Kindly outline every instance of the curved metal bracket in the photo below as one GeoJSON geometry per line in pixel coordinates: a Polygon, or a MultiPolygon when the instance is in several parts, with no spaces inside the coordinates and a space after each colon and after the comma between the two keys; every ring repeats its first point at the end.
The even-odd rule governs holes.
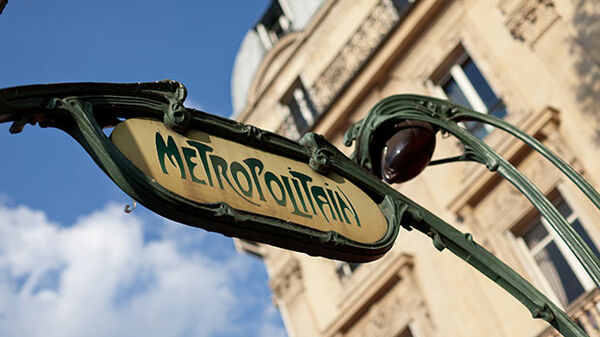
{"type": "MultiPolygon", "coordinates": [[[[461,155],[432,162],[433,165],[457,161],[473,161],[483,164],[491,171],[495,171],[512,184],[527,197],[532,204],[553,227],[577,257],[596,284],[600,287],[600,261],[582,239],[538,188],[534,185],[512,165],[479,139],[457,124],[468,119],[489,124],[505,131],[518,138],[548,159],[572,180],[594,203],[600,210],[600,195],[578,173],[533,137],[527,135],[513,126],[493,116],[482,114],[447,101],[416,95],[395,95],[387,98],[376,104],[366,117],[348,130],[344,142],[348,147],[356,140],[356,145],[352,158],[360,165],[376,174],[379,170],[378,164],[382,146],[389,134],[390,126],[402,120],[417,120],[427,122],[456,137],[462,144],[465,152],[461,155]]],[[[496,282],[526,306],[535,318],[541,318],[551,323],[565,336],[582,336],[586,335],[566,314],[511,269],[480,246],[474,243],[470,234],[462,234],[444,222],[422,209],[413,212],[419,206],[411,205],[407,214],[413,214],[415,228],[431,237],[437,250],[448,249],[496,282]]]]}
{"type": "MultiPolygon", "coordinates": [[[[180,83],[171,80],[151,83],[121,84],[95,83],[77,83],[27,86],[0,90],[0,123],[14,121],[21,127],[28,123],[61,129],[78,141],[102,170],[126,193],[133,199],[156,213],[178,222],[231,236],[269,244],[310,254],[354,262],[365,262],[379,258],[392,247],[399,230],[384,202],[384,196],[368,182],[373,176],[359,168],[321,136],[307,135],[302,145],[278,135],[247,125],[184,107],[185,89],[180,83]],[[350,186],[356,191],[361,190],[364,203],[368,200],[378,211],[378,231],[368,239],[360,242],[330,230],[329,221],[318,229],[298,221],[276,217],[275,213],[246,210],[221,201],[203,202],[178,194],[162,185],[133,163],[105,134],[103,129],[125,123],[130,119],[160,122],[181,135],[165,134],[170,137],[180,136],[184,144],[204,131],[207,139],[220,139],[233,147],[234,143],[245,147],[243,151],[259,157],[264,153],[277,156],[279,160],[288,160],[289,166],[276,175],[255,158],[246,159],[258,161],[260,165],[243,172],[256,185],[259,178],[263,187],[270,189],[267,174],[283,181],[280,191],[288,196],[288,206],[300,200],[302,193],[316,205],[305,204],[314,212],[308,215],[317,219],[316,207],[338,213],[338,219],[354,217],[356,231],[363,230],[351,202],[341,189],[350,186]],[[301,172],[307,164],[325,174],[310,177],[301,172]],[[329,179],[330,185],[316,186],[309,183],[316,177],[329,179]]],[[[218,156],[216,147],[209,157],[213,174],[232,174],[235,159],[228,163],[218,156]],[[219,173],[214,160],[221,160],[219,173]]],[[[178,168],[191,171],[190,164],[184,168],[190,157],[184,157],[178,168]]],[[[185,151],[189,155],[194,149],[176,147],[174,151],[185,151]]],[[[264,203],[261,209],[270,209],[273,205],[264,203]]],[[[156,136],[152,132],[151,146],[155,145],[156,136]]],[[[367,226],[373,219],[366,218],[367,226]]],[[[305,173],[312,172],[308,166],[305,173]]],[[[156,155],[152,160],[161,160],[156,155]]],[[[229,176],[235,180],[239,177],[229,176]]]]}
{"type": "Polygon", "coordinates": [[[385,127],[391,123],[407,119],[421,120],[433,124],[460,140],[464,148],[464,155],[443,161],[460,160],[473,161],[483,164],[491,171],[496,171],[526,196],[532,204],[557,232],[584,267],[596,285],[600,288],[600,260],[593,253],[584,241],[539,189],[513,166],[482,141],[458,125],[460,121],[473,120],[492,125],[508,132],[521,140],[548,159],[572,180],[592,201],[600,210],[600,194],[572,168],[537,140],[498,118],[462,107],[450,102],[417,95],[395,95],[387,98],[378,103],[361,123],[359,128],[352,128],[346,136],[346,145],[356,140],[357,144],[353,156],[356,162],[368,168],[373,168],[378,162],[378,146],[380,142],[376,137],[385,137],[385,127]]]}
{"type": "MultiPolygon", "coordinates": [[[[79,142],[101,168],[118,186],[135,200],[167,218],[227,235],[245,238],[303,252],[351,261],[368,261],[378,258],[390,249],[401,228],[416,229],[430,236],[435,247],[440,250],[447,249],[473,266],[501,286],[526,306],[534,317],[548,321],[566,336],[585,336],[584,332],[555,305],[515,272],[474,241],[471,235],[460,232],[378,179],[363,168],[376,172],[376,156],[386,128],[399,119],[413,119],[428,122],[457,137],[465,146],[465,154],[459,159],[479,162],[502,175],[520,189],[550,221],[554,221],[566,240],[572,240],[590,269],[596,270],[597,264],[577,235],[549,202],[512,166],[483,143],[457,125],[455,120],[469,117],[486,119],[451,103],[419,96],[395,96],[378,103],[368,116],[349,130],[346,142],[358,141],[353,158],[362,166],[357,166],[326,140],[313,134],[306,135],[300,144],[275,134],[191,109],[184,109],[185,89],[179,82],[164,81],[149,83],[123,84],[85,83],[28,86],[0,90],[0,122],[15,122],[11,131],[19,132],[27,123],[62,129],[79,142]],[[211,134],[295,161],[310,164],[311,168],[337,179],[346,179],[365,193],[380,209],[387,223],[387,230],[381,239],[369,245],[353,241],[333,231],[320,231],[279,219],[242,211],[222,202],[200,203],[185,198],[167,189],[145,174],[120,152],[104,133],[103,128],[114,126],[128,118],[147,118],[162,121],[175,131],[185,133],[187,129],[210,130],[211,134]]],[[[494,120],[498,127],[511,128],[494,120]]],[[[536,146],[532,139],[519,135],[536,146]]]]}

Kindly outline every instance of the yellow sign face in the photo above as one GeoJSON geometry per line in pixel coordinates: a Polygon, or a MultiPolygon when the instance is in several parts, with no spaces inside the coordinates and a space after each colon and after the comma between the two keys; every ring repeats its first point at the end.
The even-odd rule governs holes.
{"type": "Polygon", "coordinates": [[[387,222],[378,205],[355,185],[335,173],[324,175],[315,172],[305,163],[267,152],[203,132],[191,130],[183,136],[166,128],[162,122],[148,119],[134,118],[118,124],[111,135],[111,139],[117,148],[139,169],[163,187],[187,199],[201,203],[225,202],[233,208],[298,224],[324,232],[334,231],[351,240],[365,244],[373,244],[385,237],[388,227],[387,222]]]}

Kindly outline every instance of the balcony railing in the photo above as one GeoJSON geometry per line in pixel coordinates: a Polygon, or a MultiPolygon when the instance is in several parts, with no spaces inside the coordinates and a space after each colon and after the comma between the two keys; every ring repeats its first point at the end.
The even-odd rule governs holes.
{"type": "MultiPolygon", "coordinates": [[[[582,296],[577,300],[568,308],[567,313],[572,318],[587,332],[590,337],[600,337],[600,289],[595,288],[595,289],[582,296]]],[[[562,336],[553,328],[548,326],[542,333],[537,336],[539,337],[555,337],[562,336]]]]}
{"type": "Polygon", "coordinates": [[[288,114],[284,119],[282,123],[278,129],[277,128],[276,133],[291,139],[298,140],[301,136],[297,128],[294,120],[292,115],[288,114]]]}
{"type": "Polygon", "coordinates": [[[417,0],[380,0],[371,10],[367,16],[357,29],[345,43],[338,53],[317,79],[309,91],[318,115],[324,113],[333,101],[353,79],[399,23],[405,17],[415,4],[417,0]]]}

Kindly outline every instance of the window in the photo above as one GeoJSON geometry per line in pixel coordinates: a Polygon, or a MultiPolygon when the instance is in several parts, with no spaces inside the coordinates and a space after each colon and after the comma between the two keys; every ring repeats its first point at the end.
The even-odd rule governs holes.
{"type": "MultiPolygon", "coordinates": [[[[505,105],[501,99],[497,97],[473,60],[467,53],[460,49],[460,55],[441,79],[437,82],[439,95],[456,103],[482,113],[487,113],[499,118],[504,118],[507,114],[505,105]]],[[[481,140],[491,132],[492,127],[476,122],[465,122],[464,125],[468,130],[481,140]]]]}
{"type": "Polygon", "coordinates": [[[292,26],[291,22],[285,13],[279,1],[272,1],[271,5],[267,10],[255,28],[262,42],[266,49],[270,49],[279,39],[292,30],[292,26]]]}
{"type": "MultiPolygon", "coordinates": [[[[544,287],[551,291],[555,298],[565,308],[586,291],[592,289],[594,285],[579,262],[566,245],[558,236],[544,217],[537,216],[529,225],[525,227],[520,236],[528,253],[528,257],[531,265],[538,274],[543,276],[544,287]]],[[[582,223],[579,216],[559,193],[552,201],[559,211],[572,226],[596,255],[600,256],[597,248],[582,223]]]]}
{"type": "Polygon", "coordinates": [[[355,270],[360,267],[361,263],[352,263],[342,262],[337,265],[336,272],[340,280],[345,280],[351,277],[355,270]]]}
{"type": "Polygon", "coordinates": [[[414,337],[414,336],[410,328],[411,327],[407,327],[397,336],[400,337],[414,337]]]}
{"type": "Polygon", "coordinates": [[[315,120],[317,114],[308,92],[305,88],[299,77],[294,83],[291,88],[283,97],[280,101],[281,110],[282,110],[285,116],[292,119],[297,132],[292,132],[295,134],[302,135],[311,128],[315,120]]]}

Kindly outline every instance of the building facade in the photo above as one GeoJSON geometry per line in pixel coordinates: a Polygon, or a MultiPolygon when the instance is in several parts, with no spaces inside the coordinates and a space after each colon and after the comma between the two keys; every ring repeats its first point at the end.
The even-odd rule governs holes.
{"type": "MultiPolygon", "coordinates": [[[[449,99],[473,109],[500,117],[539,139],[580,172],[596,189],[600,188],[600,6],[596,1],[573,0],[275,0],[245,37],[235,62],[232,86],[235,119],[296,139],[309,130],[323,135],[348,155],[353,151],[341,142],[346,129],[365,116],[379,100],[394,94],[410,93],[449,99]]],[[[402,231],[391,251],[378,261],[362,264],[349,264],[244,241],[235,242],[241,250],[260,256],[266,264],[274,299],[281,312],[290,337],[388,336],[393,337],[476,336],[553,336],[556,332],[543,321],[533,319],[523,306],[488,279],[448,252],[438,252],[428,238],[415,231],[402,231]]],[[[470,162],[429,167],[415,179],[394,187],[464,232],[472,233],[475,240],[511,266],[572,316],[592,336],[600,336],[600,293],[563,242],[516,189],[481,166],[470,162]]],[[[600,246],[600,212],[568,181],[544,159],[504,132],[469,122],[463,126],[487,143],[531,179],[597,253],[600,246]]],[[[434,159],[461,154],[463,150],[456,139],[439,134],[434,159]]]]}

